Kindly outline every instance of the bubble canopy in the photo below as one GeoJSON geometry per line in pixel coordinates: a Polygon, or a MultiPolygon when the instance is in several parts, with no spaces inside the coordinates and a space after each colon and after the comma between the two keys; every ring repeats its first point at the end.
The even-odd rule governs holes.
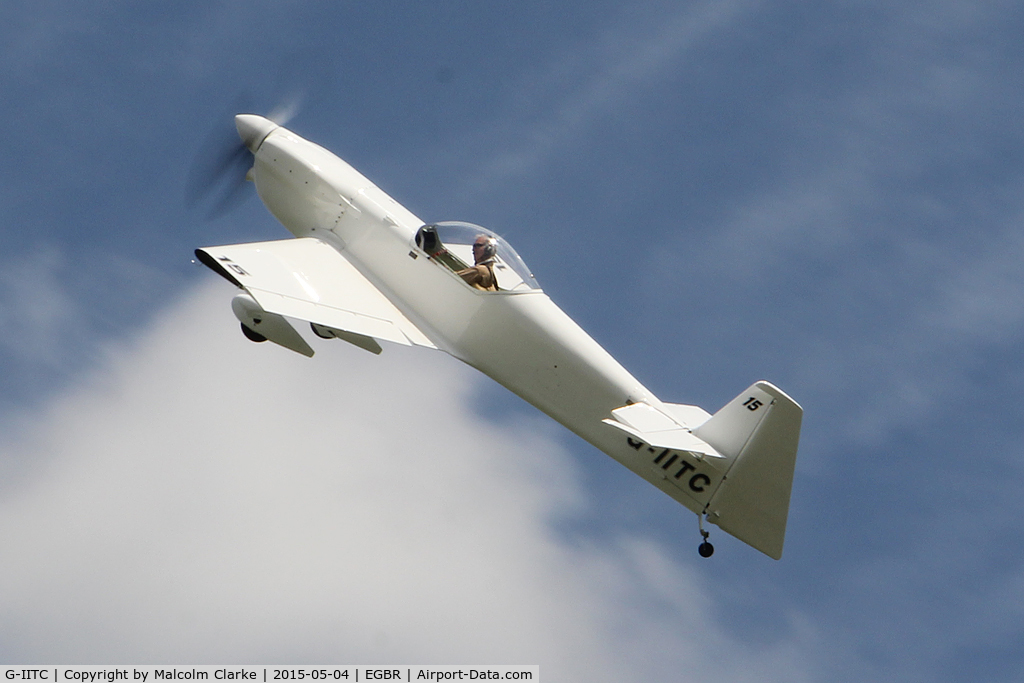
{"type": "Polygon", "coordinates": [[[450,221],[423,225],[416,234],[416,243],[423,250],[454,271],[474,265],[472,245],[479,236],[484,235],[494,240],[497,247],[494,271],[500,292],[517,292],[541,289],[539,285],[522,259],[512,247],[502,237],[490,230],[481,226],[465,222],[450,221]]]}

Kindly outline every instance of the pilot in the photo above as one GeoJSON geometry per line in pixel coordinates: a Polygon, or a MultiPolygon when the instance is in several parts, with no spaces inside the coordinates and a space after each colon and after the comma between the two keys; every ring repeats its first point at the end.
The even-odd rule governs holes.
{"type": "Polygon", "coordinates": [[[475,288],[486,291],[499,291],[493,268],[496,258],[497,243],[495,239],[485,234],[479,234],[472,247],[475,265],[457,272],[465,281],[475,288]]]}

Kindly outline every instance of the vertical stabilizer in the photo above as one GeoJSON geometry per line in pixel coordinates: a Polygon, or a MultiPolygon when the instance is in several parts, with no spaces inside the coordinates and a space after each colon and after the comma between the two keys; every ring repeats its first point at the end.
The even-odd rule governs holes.
{"type": "Polygon", "coordinates": [[[706,508],[708,520],[737,538],[775,559],[782,556],[791,490],[803,411],[801,407],[783,392],[771,384],[763,381],[756,383],[716,413],[693,433],[734,461],[706,508]]]}

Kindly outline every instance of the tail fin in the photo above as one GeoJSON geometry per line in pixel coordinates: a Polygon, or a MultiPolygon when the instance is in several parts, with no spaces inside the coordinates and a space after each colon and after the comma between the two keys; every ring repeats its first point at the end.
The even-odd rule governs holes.
{"type": "Polygon", "coordinates": [[[783,549],[790,497],[803,411],[801,407],[782,391],[769,382],[756,382],[692,432],[733,462],[707,507],[708,520],[737,538],[775,559],[780,559],[783,549]]]}

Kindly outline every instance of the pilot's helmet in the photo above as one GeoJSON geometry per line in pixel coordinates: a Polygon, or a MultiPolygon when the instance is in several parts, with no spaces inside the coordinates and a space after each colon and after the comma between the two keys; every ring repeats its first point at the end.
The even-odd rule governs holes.
{"type": "Polygon", "coordinates": [[[497,246],[497,242],[494,238],[484,234],[479,234],[474,241],[473,248],[474,258],[478,263],[484,260],[492,258],[496,255],[497,246]],[[482,248],[481,251],[478,252],[478,248],[482,248]]]}

